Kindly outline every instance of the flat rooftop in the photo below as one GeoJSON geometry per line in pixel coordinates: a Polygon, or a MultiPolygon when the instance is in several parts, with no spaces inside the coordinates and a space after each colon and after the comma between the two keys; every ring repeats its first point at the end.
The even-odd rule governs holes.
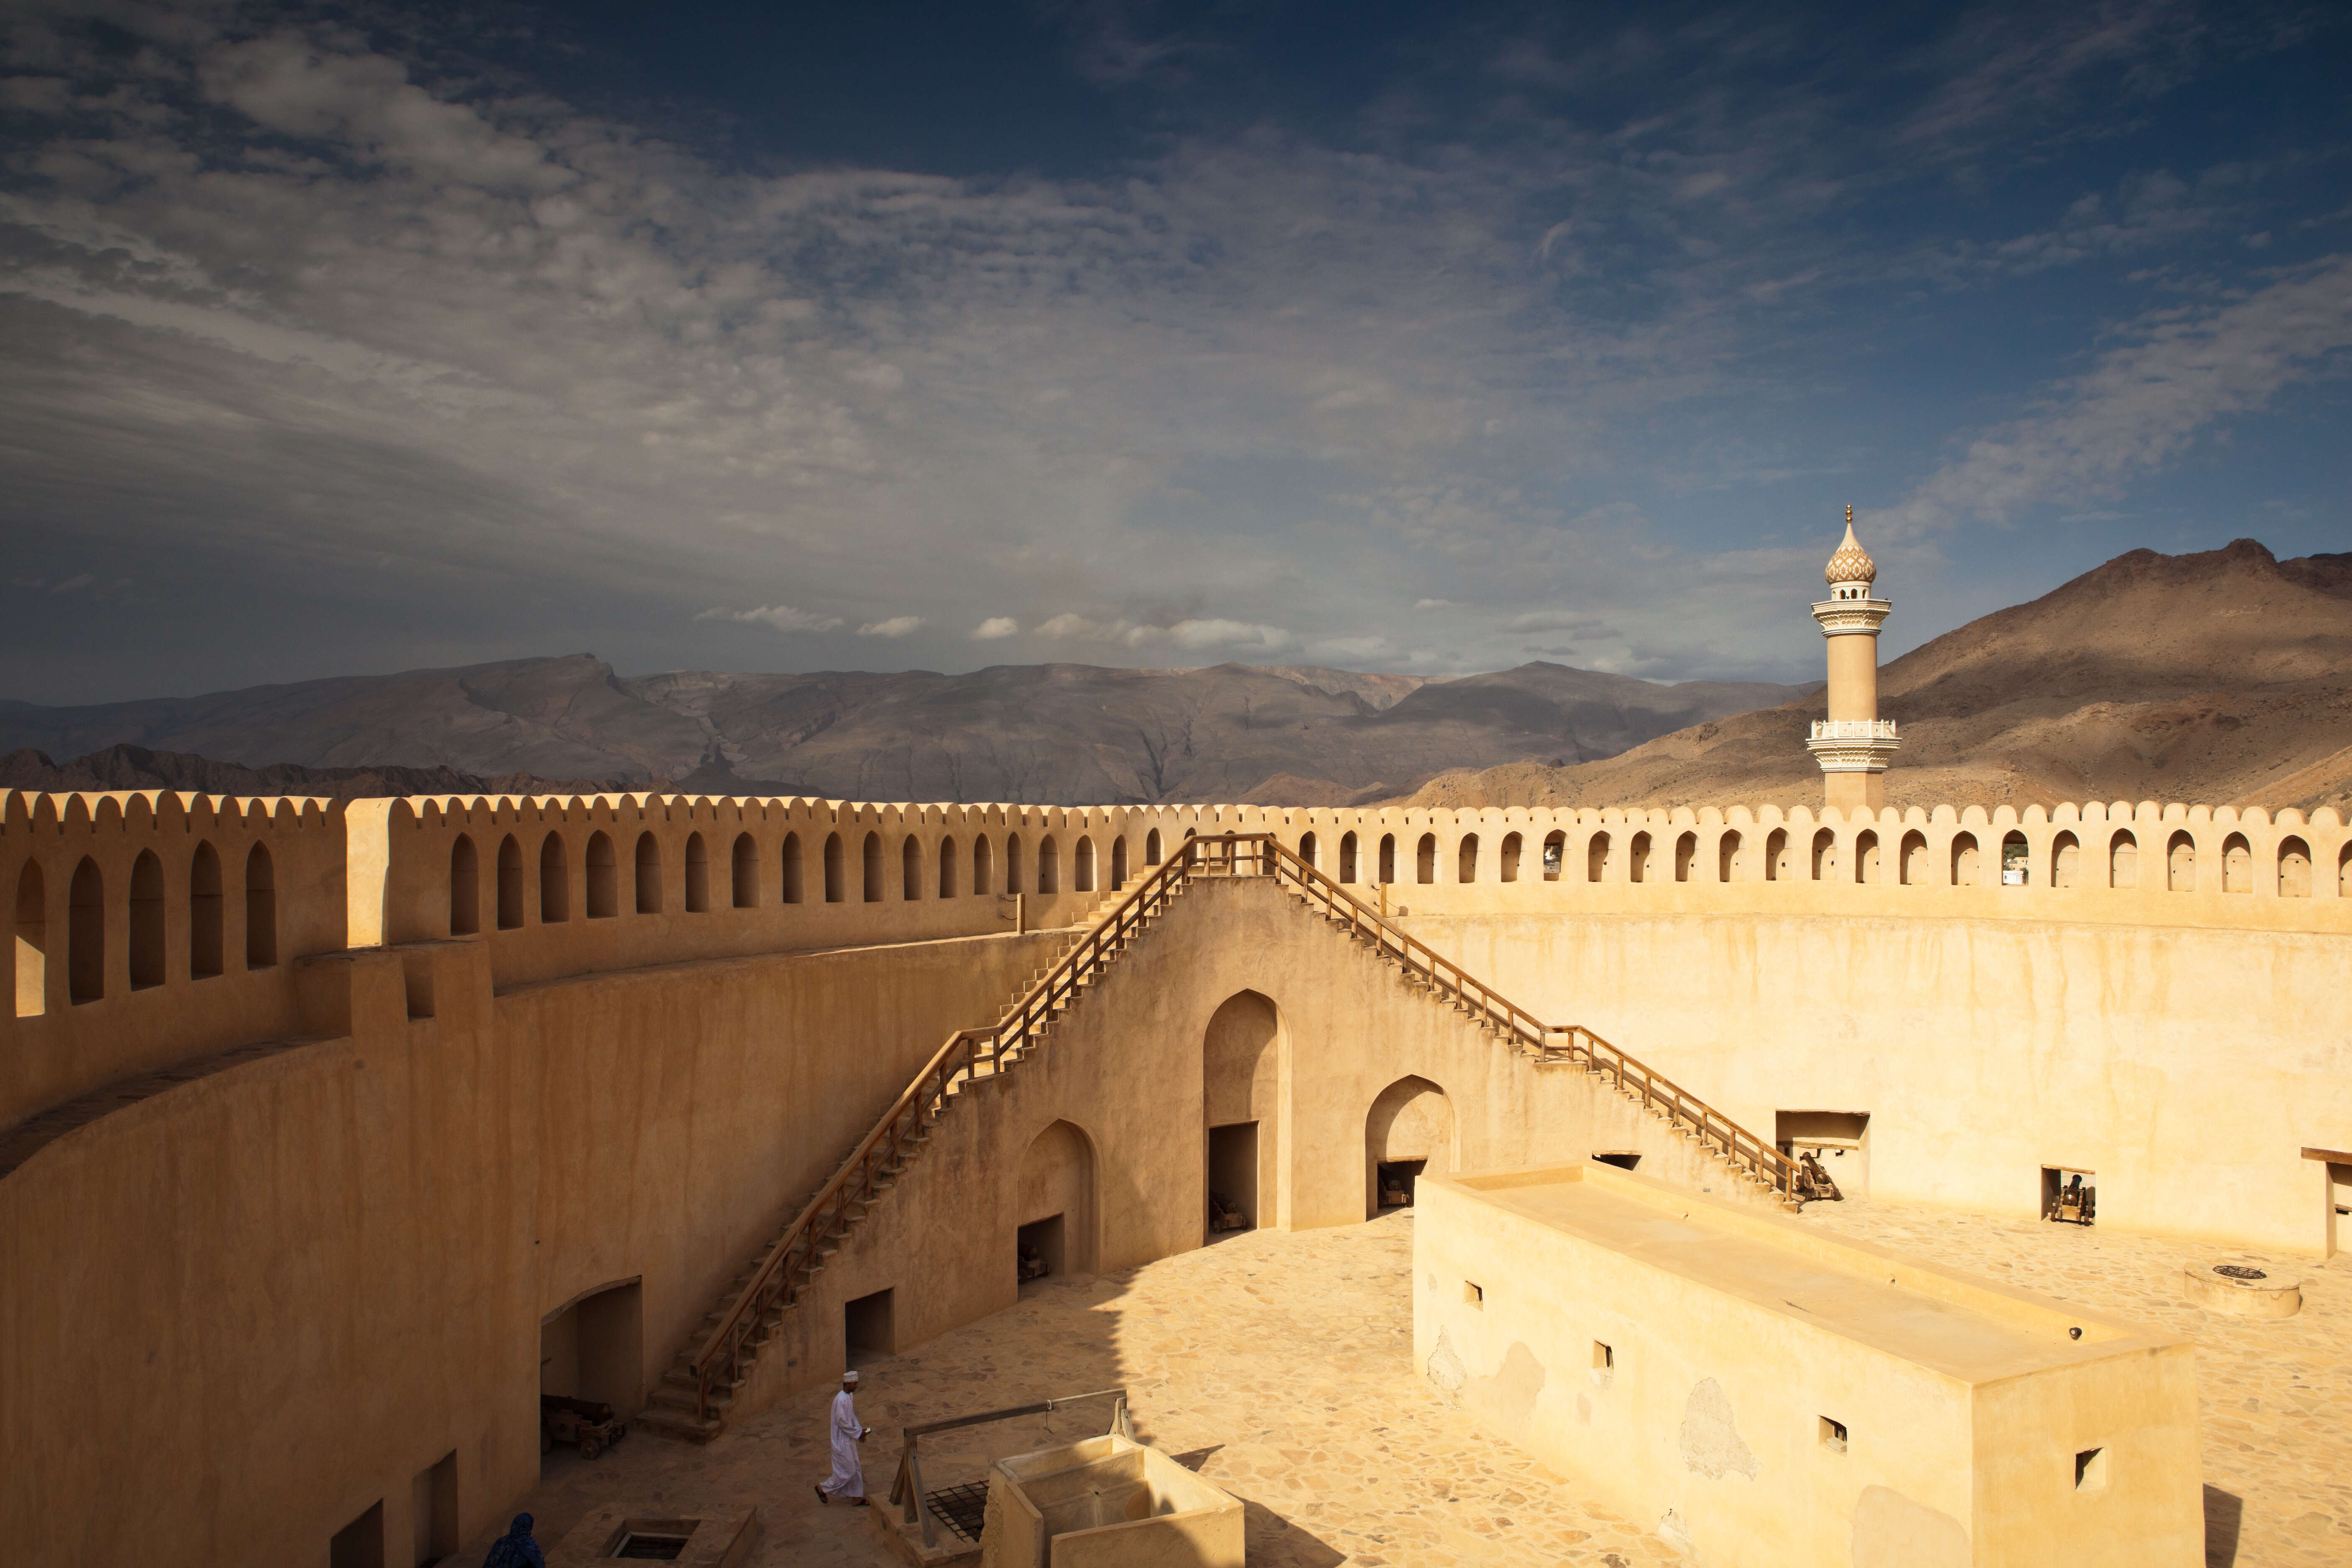
{"type": "Polygon", "coordinates": [[[2066,1302],[2011,1289],[1754,1209],[1714,1200],[1601,1164],[1421,1178],[1422,1182],[1749,1303],[1760,1310],[1974,1385],[2179,1342],[2179,1338],[2099,1318],[2066,1302]]]}

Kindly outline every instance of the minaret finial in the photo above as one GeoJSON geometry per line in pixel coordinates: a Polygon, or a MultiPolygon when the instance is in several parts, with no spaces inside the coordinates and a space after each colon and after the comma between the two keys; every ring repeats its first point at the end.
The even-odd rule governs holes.
{"type": "Polygon", "coordinates": [[[1852,529],[1853,519],[1853,508],[1852,503],[1847,503],[1845,510],[1845,520],[1848,529],[1852,529]]]}

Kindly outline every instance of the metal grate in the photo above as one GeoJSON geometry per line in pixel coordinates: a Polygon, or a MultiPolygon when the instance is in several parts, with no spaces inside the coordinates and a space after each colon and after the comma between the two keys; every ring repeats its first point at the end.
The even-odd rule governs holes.
{"type": "Polygon", "coordinates": [[[926,1499],[927,1506],[965,1543],[979,1544],[982,1533],[988,1489],[986,1481],[960,1484],[930,1492],[926,1499]]]}

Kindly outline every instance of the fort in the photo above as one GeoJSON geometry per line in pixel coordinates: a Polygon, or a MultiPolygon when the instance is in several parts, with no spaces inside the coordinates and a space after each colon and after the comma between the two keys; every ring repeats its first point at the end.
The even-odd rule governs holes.
{"type": "MultiPolygon", "coordinates": [[[[901,1352],[1018,1304],[1023,1245],[1066,1276],[1114,1274],[1202,1247],[1211,1193],[1272,1234],[1360,1226],[1420,1176],[1456,1178],[1445,1204],[1466,1214],[1481,1173],[1610,1164],[1576,1205],[1691,1194],[1716,1227],[1786,1226],[1811,1150],[1851,1197],[2037,1223],[2077,1174],[2094,1189],[2098,1229],[2321,1260],[2352,1242],[2352,1074],[2346,1071],[2352,834],[2337,815],[2147,801],[1893,811],[1873,791],[1900,737],[1846,682],[1886,605],[1832,563],[1831,717],[1816,729],[1827,803],[1568,811],[896,804],[660,795],[250,801],[159,793],[0,796],[15,1011],[0,1038],[0,1503],[11,1563],[424,1563],[484,1534],[538,1479],[542,1390],[609,1402],[654,1441],[709,1441],[836,1375],[854,1345],[901,1352]]],[[[1976,1504],[1951,1504],[1970,1562],[2013,1562],[1976,1504]]],[[[1865,1502],[1860,1486],[1812,1504],[1843,1541],[1865,1502]]],[[[2158,1514],[2197,1507],[2193,1458],[2158,1514]]]]}

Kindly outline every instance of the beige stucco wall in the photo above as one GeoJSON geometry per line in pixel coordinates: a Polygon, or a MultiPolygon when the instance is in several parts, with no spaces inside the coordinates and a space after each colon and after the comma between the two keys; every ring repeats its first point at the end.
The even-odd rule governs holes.
{"type": "Polygon", "coordinates": [[[1752,1210],[1735,1210],[1602,1166],[1426,1182],[1414,1230],[1415,1366],[1439,1394],[1631,1519],[1709,1562],[1853,1563],[1855,1568],[2160,1568],[2203,1561],[2192,1346],[1874,1248],[1841,1243],[1752,1210]],[[2105,1488],[2075,1490],[2074,1456],[2107,1448],[2105,1488]],[[1823,1442],[1823,1416],[1846,1426],[1843,1450],[1823,1442]]]}
{"type": "MultiPolygon", "coordinates": [[[[0,891],[37,868],[47,963],[40,1010],[0,1022],[0,1137],[37,1152],[0,1159],[0,1515],[33,1521],[32,1562],[298,1560],[380,1495],[397,1554],[415,1473],[455,1449],[469,1530],[530,1478],[539,1321],[600,1285],[640,1280],[648,1383],[691,1324],[951,1028],[989,1022],[1064,936],[1016,936],[1006,900],[935,882],[940,854],[988,837],[1001,889],[1010,836],[1024,839],[1024,917],[1032,927],[1079,919],[1108,898],[1115,840],[1134,874],[1189,832],[1272,831],[1337,874],[1344,835],[1355,832],[1360,889],[1387,834],[1408,879],[1425,834],[1438,881],[1387,889],[1406,926],[1549,1021],[1588,1025],[1769,1139],[1777,1110],[1869,1110],[1874,1193],[2031,1213],[2042,1163],[2099,1171],[2102,1222],[2299,1248],[2318,1247],[2326,1169],[2301,1148],[2352,1148],[2341,989],[2352,903],[2336,896],[2343,827],[2180,806],[1814,818],[1805,812],[1317,812],[1244,807],[1049,809],[653,797],[323,804],[152,795],[0,797],[0,891]],[[2033,845],[2030,886],[1957,886],[1784,876],[1826,831],[1832,868],[1871,831],[1931,870],[2014,827],[2033,845]],[[2187,833],[2194,889],[2048,886],[2062,833],[2093,843],[2127,830],[2151,844],[2187,833]],[[68,884],[83,858],[100,868],[107,967],[97,1000],[65,995],[68,884]],[[188,972],[189,875],[205,844],[225,868],[224,973],[188,972]],[[142,852],[160,858],[164,968],[157,984],[131,985],[129,881],[142,852]],[[822,839],[879,835],[884,896],[822,902],[822,839]],[[276,963],[245,968],[239,868],[264,843],[275,870],[276,963]],[[278,1052],[117,1105],[106,1086],[263,1042],[278,1052]],[[483,930],[449,935],[450,846],[464,832],[479,848],[483,930]],[[524,851],[516,927],[494,922],[496,849],[509,833],[524,851]],[[585,856],[596,832],[614,843],[616,913],[590,915],[585,856]],[[635,912],[633,846],[651,832],[661,853],[662,912],[635,912]],[[538,870],[549,834],[562,840],[568,919],[546,921],[538,870]],[[2291,839],[2310,851],[2309,897],[2276,896],[2276,857],[2291,839]],[[732,902],[732,840],[749,833],[762,882],[749,907],[732,902]],[[709,909],[683,908],[683,857],[704,835],[709,909]],[[784,835],[803,836],[804,901],[778,901],[784,835]],[[1631,881],[1633,833],[1653,832],[1664,876],[1631,881]],[[87,1123],[45,1145],[20,1136],[60,1106],[87,1123]],[[1038,892],[1037,845],[1056,839],[1060,891],[1038,892]],[[1095,888],[1076,889],[1078,838],[1096,854],[1095,888]],[[2236,837],[2250,893],[2222,890],[2236,837]],[[1562,840],[1560,878],[1542,879],[1542,842],[1562,840]],[[907,844],[925,879],[904,896],[907,844]]],[[[749,1408],[839,1367],[842,1300],[895,1285],[901,1344],[1009,1303],[1022,1163],[1045,1130],[1087,1152],[1094,1255],[1113,1268],[1199,1243],[1208,1126],[1245,1108],[1261,1125],[1260,1222],[1307,1227],[1364,1217],[1370,1109],[1407,1076],[1444,1091],[1444,1170],[1635,1149],[1645,1173],[1706,1188],[1721,1169],[1579,1073],[1518,1059],[1263,884],[1223,882],[1189,892],[1022,1072],[981,1089],[826,1274],[747,1394],[749,1408]],[[1219,1006],[1247,991],[1274,1009],[1273,1037],[1210,1105],[1205,1038],[1219,1006]]]]}

